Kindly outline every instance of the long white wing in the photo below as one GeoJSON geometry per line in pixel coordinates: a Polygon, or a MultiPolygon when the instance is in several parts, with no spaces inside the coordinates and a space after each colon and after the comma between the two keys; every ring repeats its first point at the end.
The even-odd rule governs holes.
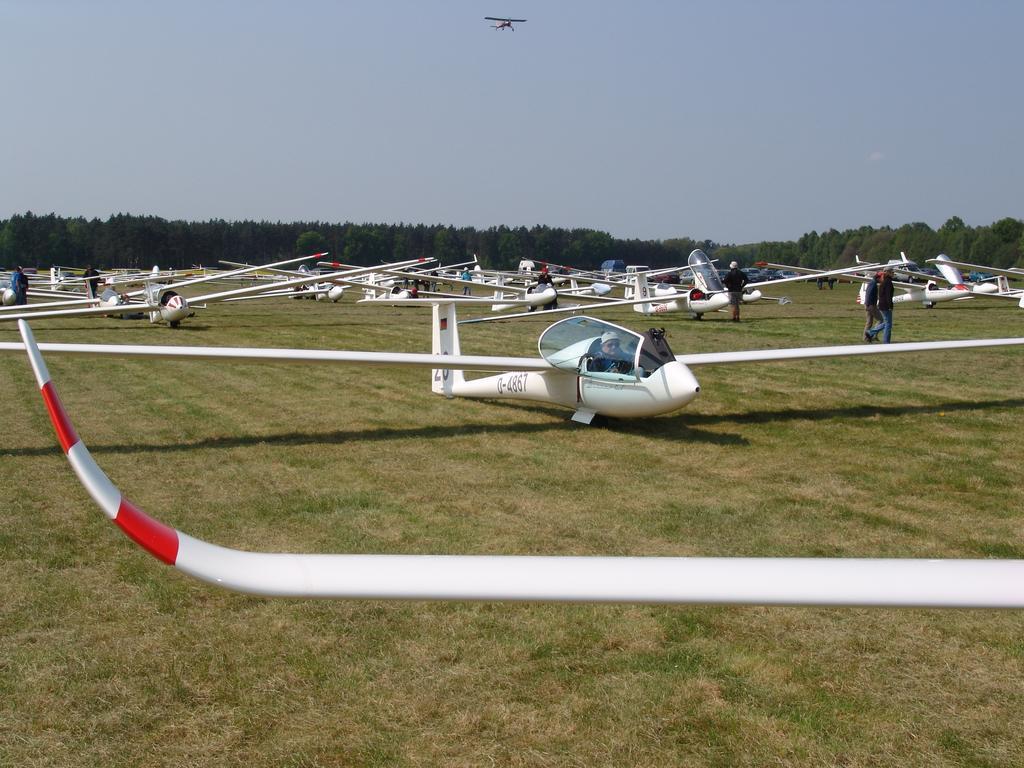
{"type": "MultiPolygon", "coordinates": [[[[480,356],[474,355],[437,355],[426,353],[406,353],[278,348],[46,343],[38,343],[39,349],[48,353],[59,354],[147,358],[154,359],[201,359],[247,361],[331,363],[493,371],[509,370],[526,371],[554,370],[552,366],[540,357],[480,356]]],[[[996,338],[865,345],[847,345],[686,354],[676,356],[677,360],[688,366],[780,361],[865,355],[936,351],[941,350],[1024,345],[1024,338],[996,338]]],[[[22,352],[26,345],[16,342],[0,342],[0,352],[22,352]]]]}
{"type": "Polygon", "coordinates": [[[106,305],[63,309],[46,309],[34,311],[29,311],[13,314],[0,314],[0,321],[5,321],[69,317],[80,317],[143,313],[158,310],[159,306],[154,306],[144,303],[130,303],[111,306],[106,305]]]}
{"type": "Polygon", "coordinates": [[[588,297],[571,295],[567,296],[560,294],[560,298],[567,298],[571,300],[582,298],[596,299],[598,303],[586,305],[567,305],[556,309],[548,310],[537,309],[532,312],[526,312],[511,314],[496,314],[460,320],[459,325],[489,322],[494,322],[524,318],[540,319],[548,316],[569,313],[583,313],[615,307],[621,307],[649,303],[654,304],[686,299],[687,293],[674,292],[674,293],[635,299],[605,299],[598,297],[588,297]]]}
{"type": "MultiPolygon", "coordinates": [[[[282,266],[326,255],[326,253],[316,254],[275,262],[271,264],[259,266],[247,265],[231,271],[214,273],[175,282],[167,282],[164,286],[163,290],[178,290],[185,287],[210,282],[219,281],[229,278],[237,277],[272,267],[282,266]]],[[[144,289],[126,294],[130,296],[144,295],[144,289]]],[[[138,279],[134,282],[148,282],[153,280],[152,275],[148,278],[138,279]]],[[[158,274],[155,278],[155,282],[164,282],[164,277],[158,274]]]]}
{"type": "Polygon", "coordinates": [[[741,558],[381,555],[257,553],[225,548],[186,535],[150,516],[128,500],[103,472],[78,436],[52,384],[46,365],[26,323],[20,322],[20,328],[38,384],[62,448],[82,484],[103,511],[131,539],[159,559],[198,579],[236,591],[271,596],[334,598],[682,603],[797,605],[1024,608],[1024,560],[976,560],[741,558]]]}
{"type": "MultiPolygon", "coordinates": [[[[810,270],[796,276],[765,281],[751,282],[747,284],[747,288],[757,288],[767,286],[771,287],[791,282],[806,281],[810,277],[824,277],[847,276],[853,278],[858,276],[853,273],[882,268],[879,264],[860,264],[855,266],[824,271],[810,270]]],[[[789,270],[798,271],[795,267],[784,267],[789,270]]]]}
{"type": "MultiPolygon", "coordinates": [[[[401,353],[269,348],[86,344],[39,343],[38,348],[49,353],[79,355],[128,357],[156,359],[194,359],[278,362],[336,363],[354,365],[377,365],[488,371],[540,371],[555,370],[552,366],[540,357],[529,358],[501,356],[437,355],[426,353],[401,353]]],[[[26,345],[16,342],[0,342],[0,352],[24,351],[26,345]]]]}
{"type": "MultiPolygon", "coordinates": [[[[1024,280],[1024,270],[1017,268],[1000,268],[952,260],[947,258],[944,263],[958,267],[958,268],[990,273],[1024,280]]],[[[942,263],[938,259],[927,259],[928,263],[942,263]]]]}
{"type": "Polygon", "coordinates": [[[794,360],[818,358],[901,353],[1000,346],[1024,345],[1024,338],[994,338],[924,342],[915,342],[869,345],[844,345],[820,347],[791,348],[677,355],[676,359],[688,366],[794,360]]]}

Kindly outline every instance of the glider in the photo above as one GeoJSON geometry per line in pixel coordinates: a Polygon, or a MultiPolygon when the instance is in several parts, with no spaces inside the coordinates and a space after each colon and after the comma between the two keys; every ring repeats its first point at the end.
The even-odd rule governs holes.
{"type": "MultiPolygon", "coordinates": [[[[693,319],[700,320],[704,314],[726,308],[729,304],[729,294],[712,262],[703,251],[696,249],[688,256],[688,267],[694,275],[694,286],[684,293],[670,286],[649,286],[647,273],[638,272],[633,275],[632,282],[626,293],[627,298],[637,297],[650,299],[645,302],[634,305],[634,310],[647,315],[681,311],[687,311],[693,319]]],[[[783,283],[807,280],[803,275],[769,281],[747,283],[742,298],[744,304],[770,298],[762,294],[760,288],[767,285],[774,287],[783,283]]],[[[827,275],[845,274],[863,269],[862,266],[829,271],[827,275]]],[[[788,298],[782,297],[775,300],[782,304],[791,303],[788,298]]]]}
{"type": "Polygon", "coordinates": [[[215,545],[178,531],[151,516],[124,497],[90,455],[60,401],[43,358],[27,323],[19,321],[22,338],[38,385],[62,449],[84,488],[106,515],[131,539],[158,559],[197,579],[235,591],[266,596],[328,598],[541,601],[911,607],[1024,608],[1024,560],[976,560],[672,557],[308,554],[247,552],[215,545]]]}
{"type": "MultiPolygon", "coordinates": [[[[894,304],[919,302],[927,309],[934,308],[938,303],[963,300],[976,297],[1009,298],[1024,301],[1024,294],[1009,292],[992,283],[967,284],[957,267],[961,265],[942,254],[928,262],[934,263],[947,286],[940,285],[934,276],[921,271],[915,262],[910,261],[902,251],[900,260],[891,260],[885,264],[871,264],[857,260],[857,267],[845,271],[845,277],[862,283],[856,302],[863,305],[868,283],[872,281],[874,273],[886,269],[893,269],[894,275],[905,277],[907,280],[893,280],[894,287],[901,292],[892,299],[894,304]]],[[[827,272],[810,268],[768,263],[764,265],[769,267],[795,271],[812,278],[828,277],[836,271],[827,272]]]]}
{"type": "MultiPolygon", "coordinates": [[[[358,276],[381,270],[381,266],[360,268],[321,275],[310,275],[278,282],[209,293],[187,299],[176,290],[183,287],[212,280],[239,276],[272,266],[299,261],[310,257],[302,257],[271,265],[245,268],[168,285],[149,283],[143,290],[133,294],[119,295],[113,292],[104,295],[91,306],[81,308],[32,310],[32,306],[17,308],[24,311],[10,313],[0,310],[0,321],[58,317],[101,316],[148,313],[152,322],[166,321],[173,329],[184,319],[194,313],[194,305],[228,300],[233,298],[261,294],[271,289],[296,288],[320,282],[330,282],[337,278],[358,276]],[[144,298],[142,302],[130,300],[137,294],[142,294],[144,298]]],[[[420,258],[387,265],[399,267],[421,263],[429,260],[420,258]]]]}
{"type": "Polygon", "coordinates": [[[1024,309],[1024,290],[1011,287],[1009,280],[1014,279],[1024,279],[1024,270],[1017,268],[1010,268],[1006,269],[979,265],[952,260],[943,253],[934,259],[929,259],[928,263],[934,263],[939,270],[945,275],[949,271],[959,276],[962,283],[963,279],[959,269],[967,269],[978,272],[984,272],[997,275],[996,282],[976,282],[965,286],[970,292],[995,298],[1017,300],[1020,308],[1024,309]]]}
{"type": "MultiPolygon", "coordinates": [[[[690,367],[713,365],[963,349],[998,346],[1024,345],[1024,338],[976,339],[871,345],[849,345],[674,355],[661,329],[650,329],[642,334],[604,320],[580,315],[558,321],[542,332],[538,340],[539,357],[484,356],[461,354],[455,300],[432,304],[432,353],[397,353],[365,351],[172,346],[72,344],[40,344],[42,351],[57,353],[147,357],[151,358],[326,362],[358,365],[415,366],[430,369],[432,392],[448,397],[515,399],[556,404],[573,410],[572,421],[589,424],[597,415],[614,418],[644,418],[674,412],[692,401],[701,389],[690,367]],[[467,379],[463,371],[500,372],[483,378],[467,379]]],[[[22,351],[25,345],[15,342],[2,342],[0,351],[22,351]]]]}
{"type": "MultiPolygon", "coordinates": [[[[128,278],[112,278],[103,293],[98,297],[75,299],[56,303],[34,304],[19,308],[20,312],[0,311],[0,320],[13,320],[21,318],[70,317],[97,315],[121,315],[149,312],[151,322],[165,321],[172,327],[176,327],[192,312],[187,299],[178,292],[182,288],[202,283],[249,274],[262,267],[251,267],[169,283],[161,282],[168,276],[155,267],[149,274],[128,278]],[[144,286],[140,290],[128,291],[123,289],[140,283],[144,286]]],[[[292,263],[312,257],[302,257],[279,262],[272,266],[292,263]]],[[[214,294],[193,298],[193,302],[208,301],[214,294]]]]}

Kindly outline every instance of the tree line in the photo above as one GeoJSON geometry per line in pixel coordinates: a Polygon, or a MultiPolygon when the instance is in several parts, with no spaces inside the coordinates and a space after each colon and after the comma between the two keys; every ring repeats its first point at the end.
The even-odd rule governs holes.
{"type": "Polygon", "coordinates": [[[797,240],[733,245],[685,237],[663,240],[618,239],[603,231],[542,226],[510,228],[502,225],[482,230],[444,225],[241,221],[212,220],[199,222],[171,221],[159,217],[117,214],[106,220],[25,213],[0,221],[0,264],[47,269],[51,266],[148,269],[154,265],[169,269],[219,265],[220,260],[260,263],[328,251],[331,259],[358,265],[432,256],[446,264],[461,262],[475,254],[486,268],[513,269],[524,259],[591,270],[610,258],[655,267],[683,265],[690,251],[699,247],[723,264],[735,259],[745,266],[764,261],[816,268],[851,265],[856,254],[871,261],[898,257],[900,250],[919,262],[944,252],[953,259],[1000,267],[1021,266],[1024,252],[1024,221],[1006,217],[988,226],[970,227],[954,216],[936,231],[921,222],[895,228],[867,226],[852,230],[807,233],[797,240]]]}

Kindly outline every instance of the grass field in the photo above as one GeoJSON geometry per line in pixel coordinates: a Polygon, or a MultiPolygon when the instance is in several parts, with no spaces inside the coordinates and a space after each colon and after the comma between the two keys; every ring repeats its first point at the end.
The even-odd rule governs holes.
{"type": "MultiPolygon", "coordinates": [[[[159,564],[110,525],[77,483],[61,453],[24,356],[0,356],[0,389],[6,417],[0,435],[0,765],[37,766],[408,766],[433,765],[577,766],[1021,766],[1024,761],[1024,615],[1015,611],[828,609],[271,600],[226,593],[159,564]]],[[[702,395],[684,411],[651,420],[589,428],[569,424],[567,409],[494,401],[449,401],[431,394],[427,371],[296,365],[47,358],[53,378],[79,433],[97,461],[134,502],[182,531],[229,547],[274,551],[436,553],[949,557],[1023,557],[1024,350],[995,349],[892,357],[699,368],[702,395]]],[[[212,308],[176,330],[113,319],[38,321],[38,341],[271,346],[428,351],[427,313],[307,302],[251,303],[212,308]]],[[[664,324],[675,353],[859,342],[863,318],[850,285],[824,292],[803,284],[788,290],[794,304],[746,307],[740,325],[720,313],[697,323],[676,315],[648,320],[627,310],[607,316],[637,329],[664,324]]],[[[1024,335],[1024,313],[1013,304],[977,301],[930,310],[897,306],[894,341],[1024,335]]],[[[464,325],[461,345],[468,354],[533,354],[543,322],[464,325]]],[[[16,328],[3,324],[0,340],[17,340],[16,328]]]]}

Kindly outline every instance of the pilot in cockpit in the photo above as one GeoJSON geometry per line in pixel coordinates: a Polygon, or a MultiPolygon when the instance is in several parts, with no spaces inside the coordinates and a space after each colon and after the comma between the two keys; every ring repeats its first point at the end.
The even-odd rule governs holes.
{"type": "Polygon", "coordinates": [[[633,369],[633,355],[629,354],[622,346],[620,334],[610,330],[601,335],[599,348],[593,353],[588,365],[588,369],[595,372],[630,373],[633,369]]]}

